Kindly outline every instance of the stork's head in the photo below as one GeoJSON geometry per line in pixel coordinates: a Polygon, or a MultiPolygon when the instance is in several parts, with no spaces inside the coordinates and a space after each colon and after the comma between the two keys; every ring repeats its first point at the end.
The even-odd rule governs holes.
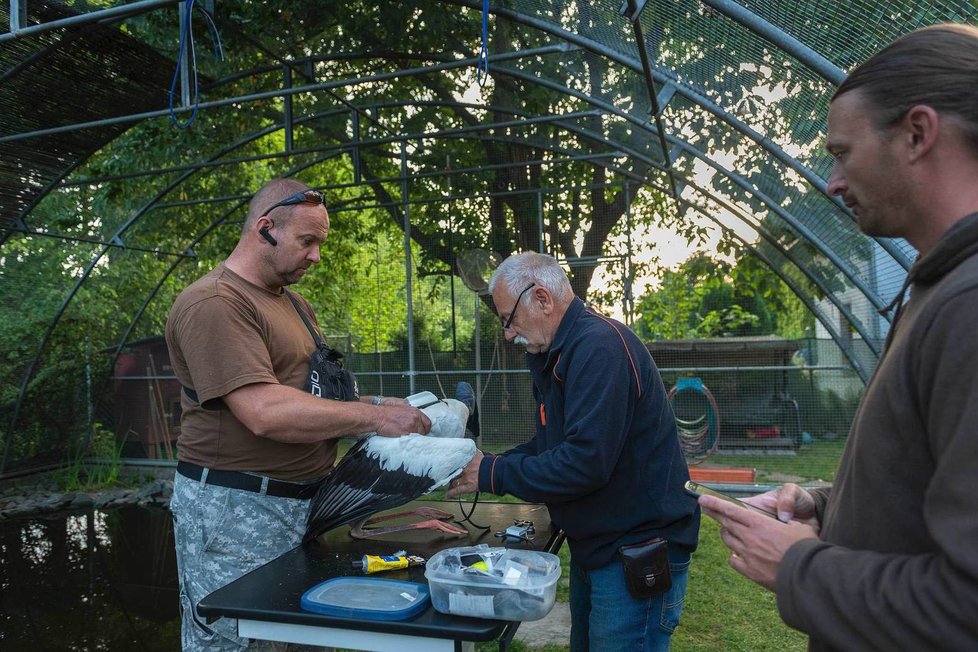
{"type": "Polygon", "coordinates": [[[429,418],[432,424],[428,436],[446,438],[460,438],[465,436],[465,430],[470,411],[467,406],[459,400],[447,398],[439,400],[432,392],[424,391],[406,397],[405,401],[411,406],[421,409],[429,418]]]}
{"type": "Polygon", "coordinates": [[[466,424],[469,414],[468,408],[462,402],[455,399],[446,398],[421,409],[431,420],[431,428],[428,434],[429,437],[458,438],[464,437],[466,424]]]}

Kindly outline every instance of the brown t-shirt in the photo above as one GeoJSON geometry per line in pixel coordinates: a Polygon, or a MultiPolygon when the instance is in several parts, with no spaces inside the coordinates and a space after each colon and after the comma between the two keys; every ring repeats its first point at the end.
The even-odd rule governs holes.
{"type": "MultiPolygon", "coordinates": [[[[187,287],[174,302],[166,326],[166,337],[173,369],[180,383],[196,392],[199,403],[182,394],[182,421],[178,443],[179,459],[203,466],[225,470],[250,471],[285,480],[304,480],[322,477],[332,466],[336,456],[336,440],[308,443],[286,443],[255,435],[234,416],[220,399],[235,389],[254,383],[276,383],[302,389],[307,378],[309,359],[315,348],[312,337],[285,292],[275,293],[252,284],[230,270],[222,263],[208,274],[187,287]]],[[[312,322],[316,323],[312,309],[305,300],[293,293],[312,322]]]]}

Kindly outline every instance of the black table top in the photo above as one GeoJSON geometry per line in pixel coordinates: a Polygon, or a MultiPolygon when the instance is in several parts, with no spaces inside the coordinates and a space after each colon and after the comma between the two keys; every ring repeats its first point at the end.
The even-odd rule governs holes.
{"type": "MultiPolygon", "coordinates": [[[[338,577],[363,575],[360,571],[353,570],[352,562],[367,554],[387,555],[400,550],[429,559],[440,550],[484,543],[492,547],[522,548],[555,553],[560,545],[559,533],[551,525],[547,509],[543,505],[519,503],[479,503],[471,517],[475,524],[491,528],[486,533],[466,523],[469,536],[453,537],[429,530],[408,530],[363,540],[351,539],[348,526],[335,529],[309,544],[299,546],[205,597],[198,605],[198,613],[210,619],[221,617],[380,632],[469,641],[488,641],[498,638],[508,622],[442,614],[429,605],[425,611],[411,619],[402,621],[381,621],[330,616],[304,611],[300,606],[300,599],[305,591],[321,582],[338,577]],[[532,542],[496,537],[495,533],[504,530],[518,519],[532,520],[536,531],[532,542]]],[[[372,576],[427,584],[423,566],[378,573],[372,576]]],[[[394,511],[400,511],[420,505],[444,510],[461,519],[459,503],[449,501],[419,501],[394,511]]],[[[472,506],[463,503],[467,512],[472,506]]]]}

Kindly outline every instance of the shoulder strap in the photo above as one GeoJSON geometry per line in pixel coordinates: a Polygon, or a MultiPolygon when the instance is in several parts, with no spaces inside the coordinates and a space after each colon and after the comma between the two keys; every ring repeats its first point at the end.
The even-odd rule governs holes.
{"type": "Polygon", "coordinates": [[[343,354],[324,343],[301,308],[298,302],[292,294],[288,290],[283,288],[283,290],[290,300],[305,325],[309,331],[317,348],[326,352],[327,359],[331,361],[335,362],[343,358],[343,354]]]}
{"type": "Polygon", "coordinates": [[[302,311],[298,302],[289,290],[283,288],[283,290],[290,300],[305,325],[309,331],[317,347],[318,348],[322,346],[322,342],[318,334],[312,326],[304,312],[302,311]]]}

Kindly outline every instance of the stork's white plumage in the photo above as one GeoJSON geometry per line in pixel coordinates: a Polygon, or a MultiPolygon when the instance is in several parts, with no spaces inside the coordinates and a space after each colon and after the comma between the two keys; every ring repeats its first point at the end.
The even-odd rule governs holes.
{"type": "Polygon", "coordinates": [[[433,423],[428,435],[411,434],[400,437],[385,437],[371,434],[361,437],[323,480],[312,502],[304,540],[308,541],[338,526],[363,520],[376,513],[403,505],[443,486],[459,474],[476,453],[475,441],[464,437],[469,411],[466,405],[455,399],[439,400],[428,391],[407,398],[411,404],[421,408],[433,423]]]}

